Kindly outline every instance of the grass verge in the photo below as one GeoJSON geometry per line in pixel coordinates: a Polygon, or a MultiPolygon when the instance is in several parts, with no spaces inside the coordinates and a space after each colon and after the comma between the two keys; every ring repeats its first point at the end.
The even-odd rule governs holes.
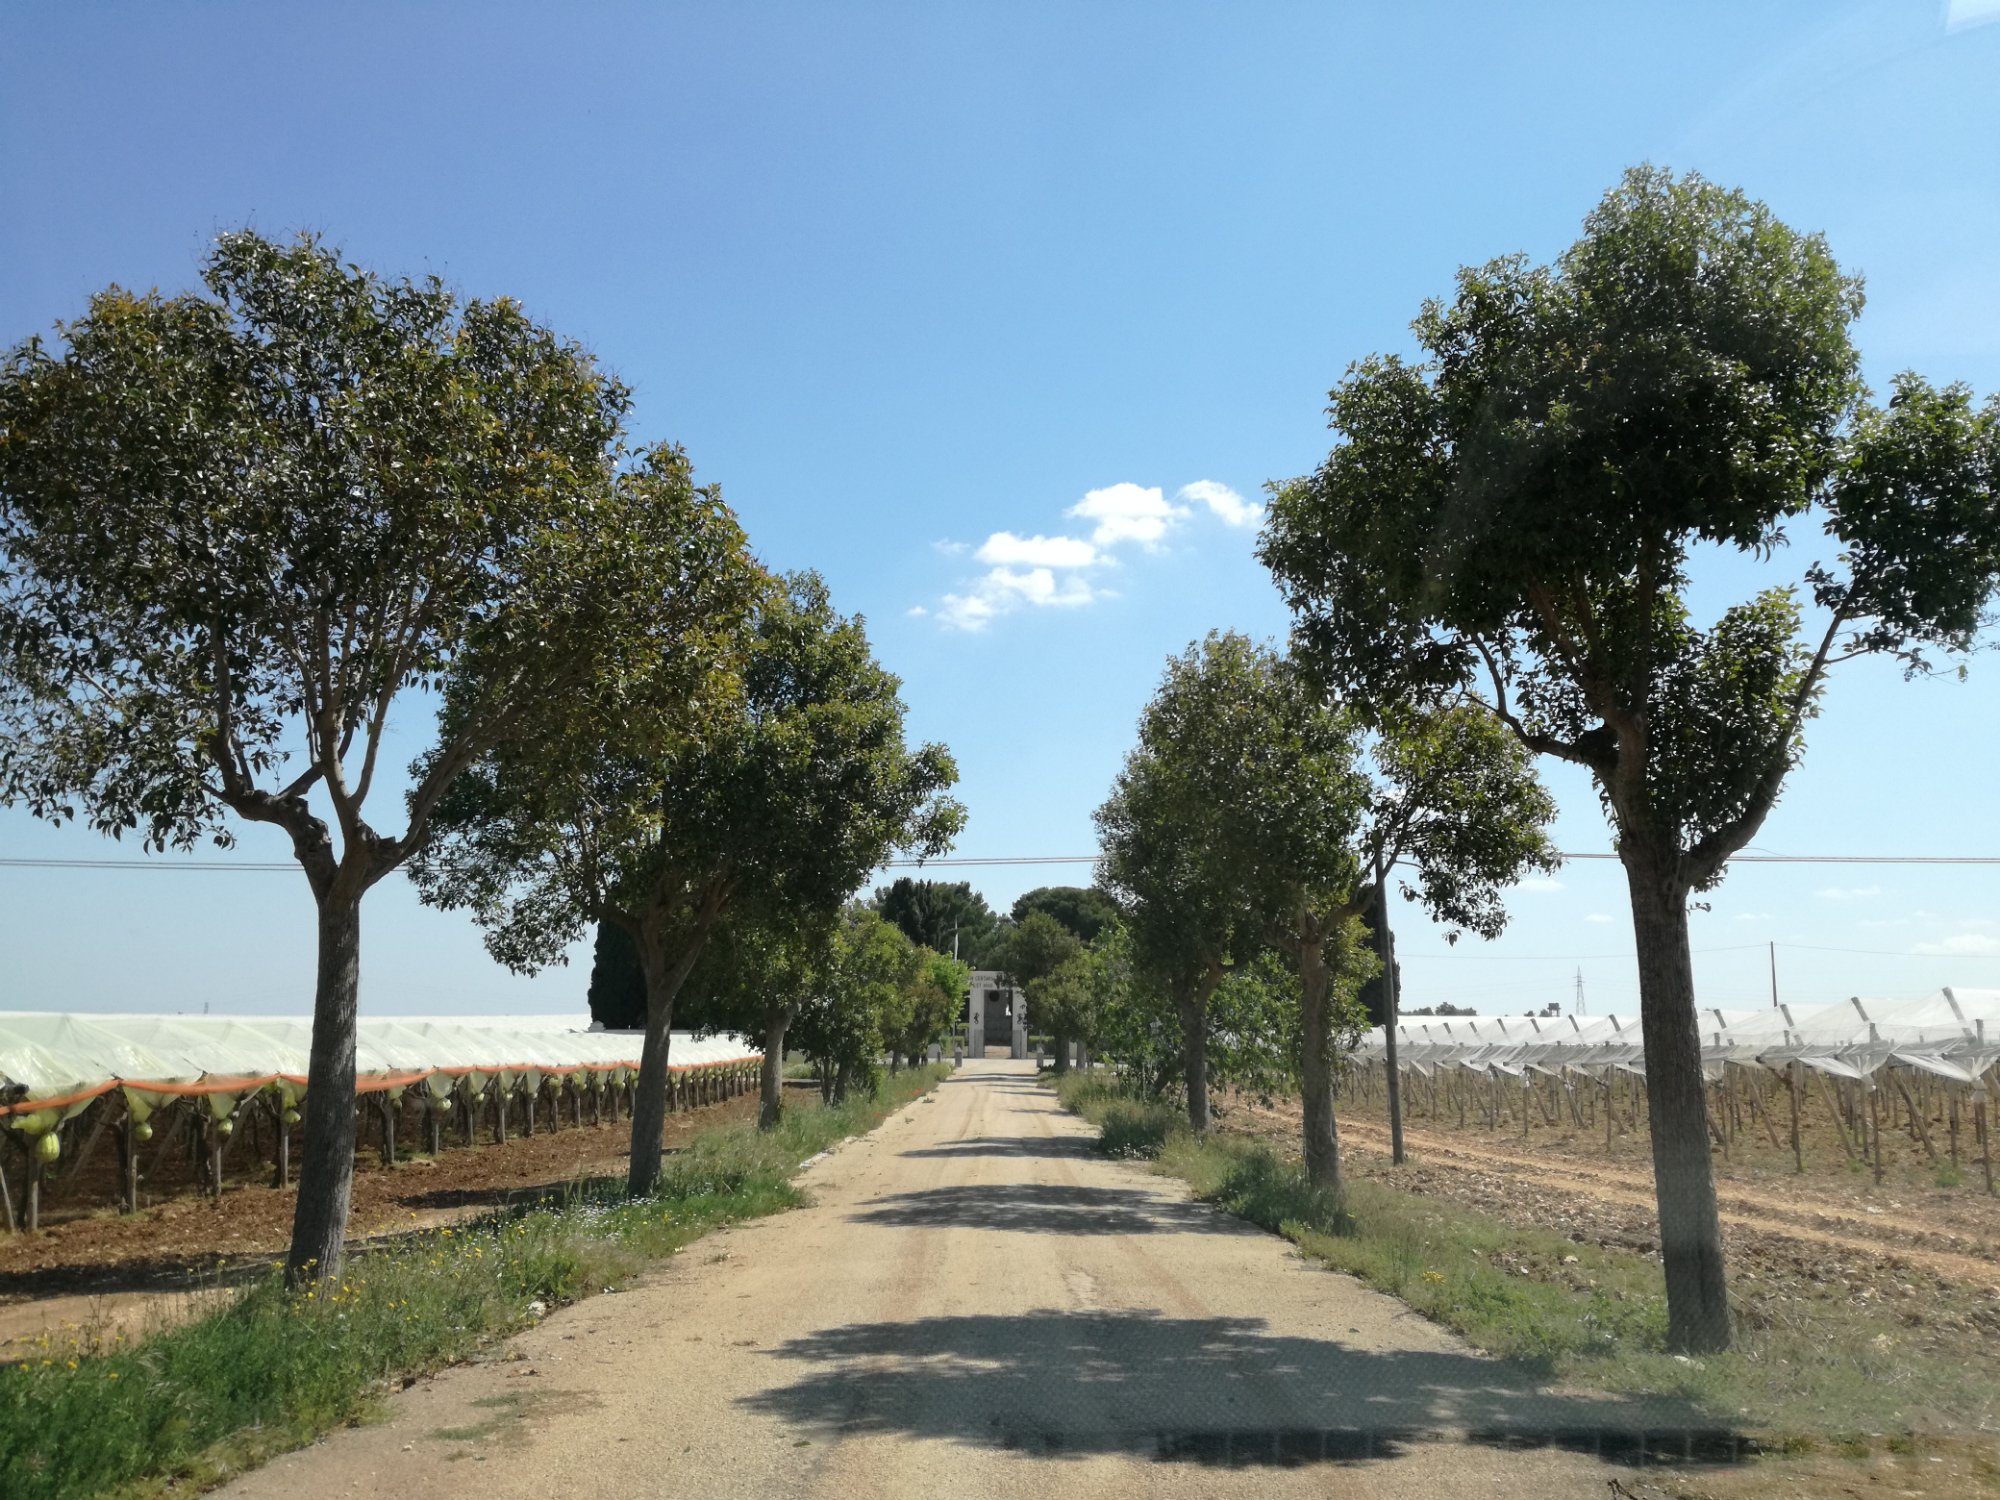
{"type": "Polygon", "coordinates": [[[864,1132],[928,1089],[950,1070],[916,1068],[884,1079],[879,1094],[832,1107],[793,1105],[778,1129],[761,1135],[746,1121],[703,1132],[672,1156],[653,1196],[626,1200],[615,1182],[580,1183],[560,1205],[529,1208],[423,1234],[354,1259],[341,1283],[293,1296],[274,1272],[222,1310],[129,1347],[121,1338],[44,1339],[35,1358],[0,1369],[0,1495],[10,1500],[72,1500],[104,1494],[152,1495],[174,1480],[202,1486],[363,1416],[384,1390],[466,1357],[553,1306],[605,1290],[719,1225],[795,1206],[802,1199],[790,1179],[801,1162],[848,1136],[864,1132]]]}
{"type": "Polygon", "coordinates": [[[1556,1386],[1681,1397],[1776,1450],[1895,1454],[1928,1440],[1989,1442],[2000,1425],[2000,1362],[1983,1340],[1927,1343],[1923,1321],[1940,1322],[1966,1311],[1950,1304],[1871,1306],[1826,1299],[1740,1329],[1735,1351],[1696,1359],[1667,1354],[1664,1286],[1658,1260],[1637,1253],[1573,1242],[1555,1231],[1520,1227],[1446,1201],[1355,1178],[1339,1196],[1310,1187],[1299,1168],[1256,1141],[1224,1134],[1193,1136],[1177,1109],[1122,1095],[1113,1081],[1097,1076],[1068,1078],[1058,1086],[1063,1104],[1099,1126],[1102,1147],[1115,1155],[1146,1158],[1189,1184],[1197,1196],[1293,1241],[1301,1252],[1393,1296],[1487,1352],[1525,1363],[1556,1386]]]}

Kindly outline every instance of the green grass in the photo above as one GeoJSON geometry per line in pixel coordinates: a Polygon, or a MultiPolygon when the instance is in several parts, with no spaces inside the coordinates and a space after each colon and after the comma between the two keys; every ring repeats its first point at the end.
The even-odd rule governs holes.
{"type": "Polygon", "coordinates": [[[550,1307],[608,1289],[717,1226],[796,1205],[802,1199],[790,1180],[799,1163],[845,1137],[864,1131],[932,1086],[948,1069],[919,1068],[885,1079],[879,1095],[830,1108],[793,1105],[777,1130],[761,1135],[746,1121],[703,1132],[671,1157],[653,1196],[626,1200],[613,1182],[579,1184],[565,1202],[411,1237],[387,1249],[354,1257],[342,1282],[299,1294],[287,1294],[276,1274],[251,1287],[225,1309],[128,1347],[122,1340],[46,1339],[34,1359],[0,1368],[0,1495],[9,1500],[62,1500],[108,1493],[149,1494],[171,1480],[202,1485],[366,1415],[384,1388],[459,1360],[532,1320],[531,1302],[550,1307]]]}
{"type": "Polygon", "coordinates": [[[1829,1446],[1891,1451],[1913,1433],[1958,1436],[1987,1433],[2000,1421],[2000,1370],[1989,1340],[1971,1330],[1946,1342],[1930,1339],[1911,1317],[1935,1323],[1977,1315],[1980,1292],[1936,1292],[1885,1307],[1832,1294],[1806,1305],[1785,1297],[1744,1310],[1734,1352],[1692,1360],[1667,1353],[1664,1286],[1658,1261],[1632,1252],[1576,1243],[1551,1230],[1518,1227],[1443,1199],[1354,1178],[1339,1196],[1311,1188],[1297,1165],[1281,1160],[1262,1142],[1222,1133],[1196,1138],[1176,1110],[1121,1095],[1114,1081],[1096,1076],[1059,1085],[1064,1104],[1098,1125],[1105,1151],[1153,1159],[1160,1170],[1185,1180],[1199,1197],[1293,1241],[1302,1253],[1400,1299],[1482,1350],[1527,1364],[1551,1382],[1589,1389],[1679,1396],[1779,1448],[1829,1446]]]}

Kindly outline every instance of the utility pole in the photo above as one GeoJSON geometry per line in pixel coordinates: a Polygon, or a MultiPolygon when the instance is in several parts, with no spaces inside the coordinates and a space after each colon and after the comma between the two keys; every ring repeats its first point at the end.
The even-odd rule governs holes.
{"type": "Polygon", "coordinates": [[[1775,944],[1773,940],[1769,945],[1771,989],[1772,1004],[1774,1009],[1779,1007],[1777,972],[1775,962],[1775,944]]]}
{"type": "Polygon", "coordinates": [[[1405,1158],[1398,1055],[1398,997],[1392,939],[1389,923],[1385,865],[1378,849],[1374,864],[1376,892],[1377,946],[1383,969],[1383,987],[1385,1022],[1385,1062],[1393,1164],[1401,1165],[1405,1158]]]}
{"type": "Polygon", "coordinates": [[[1580,1016],[1588,1013],[1585,998],[1584,982],[1579,965],[1576,971],[1575,984],[1575,1013],[1580,1016]]]}

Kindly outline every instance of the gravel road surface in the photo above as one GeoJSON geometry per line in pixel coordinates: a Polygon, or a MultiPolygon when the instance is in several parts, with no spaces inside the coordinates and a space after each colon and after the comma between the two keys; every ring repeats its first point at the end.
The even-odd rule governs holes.
{"type": "Polygon", "coordinates": [[[816,1206],[728,1229],[692,1246],[641,1284],[555,1314],[485,1363],[458,1368],[390,1399],[387,1419],[278,1460],[221,1492],[236,1497],[478,1493],[482,1500],[562,1494],[729,1497],[1172,1497],[1181,1495],[1602,1498],[1647,1477],[1624,1464],[1642,1440],[1668,1450],[1683,1444],[1690,1417],[1668,1406],[1540,1389],[1526,1372],[1479,1355],[1391,1299],[1298,1259],[1286,1243],[1188,1200],[1177,1183],[1095,1154],[1087,1126],[1062,1112],[1026,1064],[970,1063],[928,1098],[810,1167],[802,1178],[816,1206]]]}

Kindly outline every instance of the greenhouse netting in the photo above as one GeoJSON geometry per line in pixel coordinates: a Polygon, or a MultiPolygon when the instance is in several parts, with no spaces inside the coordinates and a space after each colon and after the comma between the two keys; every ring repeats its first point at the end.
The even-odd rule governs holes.
{"type": "MultiPolygon", "coordinates": [[[[1781,1071],[1797,1065],[1838,1078],[1866,1082],[1889,1068],[1909,1069],[1963,1085],[1989,1080],[2000,1057],[2000,990],[1947,987],[1924,998],[1894,1001],[1855,998],[1819,1007],[1780,1006],[1753,1010],[1702,1009],[1698,1012],[1704,1067],[1713,1080],[1733,1064],[1781,1071]]],[[[1599,1076],[1610,1070],[1644,1076],[1645,1060],[1637,1016],[1591,1017],[1409,1017],[1397,1030],[1398,1065],[1422,1075],[1449,1068],[1518,1077],[1526,1073],[1599,1076]]],[[[1388,1052],[1383,1028],[1365,1033],[1355,1056],[1362,1064],[1382,1065],[1388,1052]]]]}
{"type": "MultiPolygon", "coordinates": [[[[294,1104],[305,1088],[311,1036],[310,1019],[0,1012],[0,1117],[77,1110],[112,1090],[154,1097],[200,1096],[221,1102],[269,1087],[294,1104]]],[[[422,1085],[441,1095],[468,1081],[475,1089],[488,1080],[536,1088],[544,1075],[602,1074],[613,1078],[638,1068],[641,1033],[580,1030],[568,1017],[532,1016],[449,1019],[363,1018],[357,1030],[357,1091],[368,1094],[422,1085]]],[[[762,1054],[741,1036],[673,1034],[669,1063],[676,1072],[756,1061],[762,1054]]]]}
{"type": "MultiPolygon", "coordinates": [[[[285,1187],[308,1078],[312,1023],[308,1019],[0,1012],[0,1146],[14,1145],[25,1182],[25,1214],[18,1214],[4,1152],[0,1152],[0,1225],[37,1225],[44,1188],[90,1190],[83,1174],[102,1140],[117,1144],[115,1200],[129,1213],[182,1151],[199,1167],[201,1191],[220,1196],[232,1151],[238,1172],[268,1160],[273,1185],[285,1187]],[[165,1130],[143,1162],[140,1147],[165,1130]]],[[[395,1163],[401,1138],[436,1157],[449,1144],[473,1145],[482,1126],[496,1143],[565,1126],[613,1124],[631,1107],[643,1034],[581,1029],[570,1016],[449,1018],[365,1018],[359,1022],[356,1060],[357,1146],[372,1138],[385,1163],[395,1163]]],[[[753,1089],[763,1053],[741,1036],[674,1033],[669,1048],[668,1108],[690,1109],[735,1098],[753,1089]]]]}

